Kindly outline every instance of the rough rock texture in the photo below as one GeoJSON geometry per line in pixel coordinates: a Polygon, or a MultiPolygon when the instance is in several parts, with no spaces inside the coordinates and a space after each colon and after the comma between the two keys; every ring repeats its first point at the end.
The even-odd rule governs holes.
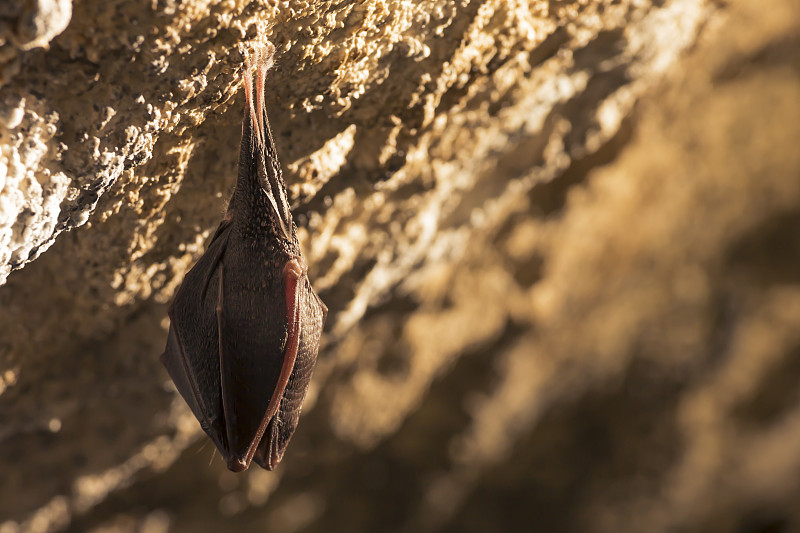
{"type": "Polygon", "coordinates": [[[800,529],[800,155],[800,9],[794,0],[743,0],[417,1],[137,2],[87,0],[75,4],[70,23],[61,34],[57,15],[27,27],[22,21],[50,8],[3,13],[0,103],[0,276],[22,266],[0,289],[0,408],[0,532],[83,531],[792,531],[800,529]],[[280,52],[267,100],[313,281],[330,310],[323,348],[301,424],[278,472],[227,473],[157,362],[166,336],[166,304],[218,221],[233,182],[243,101],[237,85],[243,52],[266,37],[280,52]]]}

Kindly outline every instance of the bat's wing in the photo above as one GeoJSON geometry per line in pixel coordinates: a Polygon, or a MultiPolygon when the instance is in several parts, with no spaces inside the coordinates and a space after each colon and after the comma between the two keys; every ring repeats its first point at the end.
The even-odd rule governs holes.
{"type": "Polygon", "coordinates": [[[228,449],[225,433],[221,402],[220,387],[219,353],[216,317],[217,291],[208,289],[218,283],[221,275],[220,265],[227,246],[231,228],[227,221],[222,221],[205,253],[187,274],[170,307],[169,314],[171,322],[166,349],[161,359],[174,383],[205,431],[220,450],[228,449]]]}
{"type": "Polygon", "coordinates": [[[263,275],[253,276],[254,266],[244,266],[246,259],[226,261],[220,293],[218,319],[221,384],[226,426],[226,435],[229,445],[228,468],[235,471],[243,470],[249,466],[268,423],[275,413],[293,368],[297,352],[297,335],[295,331],[300,325],[300,318],[296,313],[297,304],[287,305],[289,289],[285,284],[280,270],[267,272],[263,275]]]}
{"type": "Polygon", "coordinates": [[[299,279],[290,274],[285,275],[287,290],[287,306],[290,311],[290,316],[295,315],[298,320],[296,327],[290,327],[287,346],[296,346],[296,354],[292,371],[285,388],[276,413],[269,421],[266,431],[259,444],[254,459],[259,465],[268,470],[273,470],[281,460],[299,421],[302,404],[306,394],[317,358],[320,340],[328,309],[314,291],[304,271],[299,279]]]}

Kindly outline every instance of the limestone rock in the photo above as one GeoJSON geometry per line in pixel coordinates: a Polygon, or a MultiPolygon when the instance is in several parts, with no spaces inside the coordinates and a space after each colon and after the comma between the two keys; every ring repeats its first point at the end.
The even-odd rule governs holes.
{"type": "Polygon", "coordinates": [[[65,31],[43,30],[10,53],[18,67],[0,89],[0,276],[9,276],[0,296],[0,452],[5,468],[0,497],[0,532],[8,531],[615,531],[739,531],[799,528],[798,365],[800,187],[798,34],[800,14],[791,0],[762,4],[753,0],[418,1],[136,2],[87,0],[76,4],[65,31]],[[330,309],[321,355],[299,428],[278,472],[227,473],[157,362],[166,336],[166,304],[220,218],[235,175],[243,96],[238,90],[243,53],[263,38],[277,45],[277,64],[268,81],[267,104],[314,285],[330,309]]]}

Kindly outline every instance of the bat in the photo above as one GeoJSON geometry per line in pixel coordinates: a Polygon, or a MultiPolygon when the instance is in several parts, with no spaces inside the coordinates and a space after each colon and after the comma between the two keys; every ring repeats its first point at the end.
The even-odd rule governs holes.
{"type": "Polygon", "coordinates": [[[247,470],[252,460],[270,471],[280,462],[296,426],[316,361],[327,308],[311,286],[297,236],[264,103],[264,90],[267,71],[272,66],[274,46],[267,42],[246,59],[244,72],[245,104],[237,181],[225,215],[203,255],[187,273],[169,308],[170,325],[166,347],[161,359],[175,385],[204,430],[216,446],[232,472],[247,470]]]}

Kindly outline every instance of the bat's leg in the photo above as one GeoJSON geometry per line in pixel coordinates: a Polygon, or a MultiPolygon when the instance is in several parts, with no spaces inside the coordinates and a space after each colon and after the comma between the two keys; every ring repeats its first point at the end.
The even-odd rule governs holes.
{"type": "Polygon", "coordinates": [[[243,77],[247,107],[242,139],[242,154],[248,153],[246,166],[249,173],[256,173],[251,176],[257,178],[271,205],[275,220],[286,238],[291,241],[291,216],[289,206],[273,140],[270,130],[265,107],[265,85],[266,75],[273,62],[274,46],[270,43],[265,43],[261,46],[257,46],[253,54],[246,59],[246,67],[243,77]]]}
{"type": "Polygon", "coordinates": [[[266,142],[266,138],[264,128],[264,86],[267,68],[265,61],[265,50],[258,48],[256,59],[256,105],[258,128],[262,145],[266,142]]]}
{"type": "Polygon", "coordinates": [[[252,75],[254,68],[251,62],[251,58],[249,56],[246,60],[246,66],[243,78],[246,98],[246,104],[249,109],[249,120],[251,121],[252,127],[255,131],[256,137],[260,139],[261,135],[259,128],[253,95],[253,79],[252,75]]]}

